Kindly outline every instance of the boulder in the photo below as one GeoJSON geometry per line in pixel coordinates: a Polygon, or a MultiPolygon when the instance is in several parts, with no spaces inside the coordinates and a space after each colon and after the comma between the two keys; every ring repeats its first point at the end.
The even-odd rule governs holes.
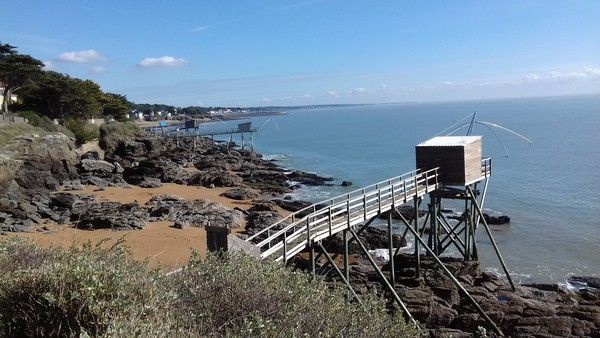
{"type": "Polygon", "coordinates": [[[228,190],[221,194],[219,195],[221,196],[236,200],[247,200],[256,198],[260,195],[257,193],[252,189],[240,187],[242,188],[237,188],[228,190]]]}
{"type": "Polygon", "coordinates": [[[80,166],[82,171],[91,173],[95,176],[104,178],[109,177],[116,171],[116,167],[111,163],[103,160],[89,159],[82,159],[80,166]]]}
{"type": "Polygon", "coordinates": [[[239,227],[243,220],[242,214],[238,211],[229,209],[217,203],[199,199],[191,201],[182,199],[176,196],[170,195],[160,195],[153,198],[145,204],[152,220],[168,220],[182,224],[189,224],[189,226],[202,227],[209,225],[233,228],[239,227]]]}
{"type": "Polygon", "coordinates": [[[143,188],[157,188],[162,186],[162,184],[160,180],[156,178],[148,177],[146,178],[137,185],[143,188]]]}
{"type": "Polygon", "coordinates": [[[242,184],[242,178],[234,174],[224,171],[216,169],[210,169],[208,170],[200,172],[191,177],[192,178],[188,181],[188,185],[192,185],[208,187],[212,185],[216,187],[231,187],[238,186],[242,184]]]}
{"type": "Polygon", "coordinates": [[[354,184],[350,181],[343,181],[341,184],[341,186],[348,187],[348,186],[352,186],[354,184]]]}
{"type": "Polygon", "coordinates": [[[77,228],[90,230],[99,229],[129,230],[136,229],[143,229],[149,220],[149,216],[148,211],[136,203],[121,204],[117,202],[111,202],[101,201],[103,202],[88,203],[82,208],[80,213],[72,213],[71,220],[77,228]]]}

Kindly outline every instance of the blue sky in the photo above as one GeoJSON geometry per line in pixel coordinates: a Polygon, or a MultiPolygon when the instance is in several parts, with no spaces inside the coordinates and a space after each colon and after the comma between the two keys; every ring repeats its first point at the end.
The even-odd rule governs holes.
{"type": "Polygon", "coordinates": [[[122,93],[135,102],[162,103],[177,105],[224,105],[237,106],[461,100],[512,97],[600,93],[600,1],[345,1],[83,1],[65,0],[39,1],[4,1],[0,22],[0,41],[16,45],[20,50],[44,61],[49,69],[96,81],[107,91],[122,93]]]}

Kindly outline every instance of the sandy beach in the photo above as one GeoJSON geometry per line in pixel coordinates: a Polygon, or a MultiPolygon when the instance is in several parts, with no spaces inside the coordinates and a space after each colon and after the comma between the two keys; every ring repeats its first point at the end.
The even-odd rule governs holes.
{"type": "MultiPolygon", "coordinates": [[[[102,243],[103,246],[111,246],[120,241],[130,249],[134,258],[140,260],[147,260],[151,266],[163,268],[169,270],[179,267],[188,261],[192,251],[196,251],[202,256],[206,256],[206,233],[203,228],[193,227],[178,229],[171,227],[172,222],[166,221],[151,222],[142,230],[122,230],[118,231],[106,229],[90,230],[83,230],[74,228],[70,225],[60,225],[49,222],[45,227],[49,230],[26,233],[13,233],[6,235],[28,239],[41,246],[49,247],[54,246],[68,247],[72,245],[80,245],[89,242],[93,244],[102,243]]],[[[239,208],[245,210],[252,206],[251,201],[236,201],[220,196],[228,188],[210,188],[191,186],[187,186],[171,183],[166,183],[160,188],[143,188],[131,185],[127,188],[110,187],[100,190],[93,186],[86,186],[83,190],[71,191],[77,194],[94,195],[98,200],[113,201],[123,203],[137,202],[143,204],[155,196],[166,194],[175,195],[189,200],[198,199],[204,199],[219,203],[228,208],[239,208]]],[[[232,231],[243,231],[243,226],[232,231]]],[[[278,209],[283,214],[287,213],[283,210],[278,209]]]]}

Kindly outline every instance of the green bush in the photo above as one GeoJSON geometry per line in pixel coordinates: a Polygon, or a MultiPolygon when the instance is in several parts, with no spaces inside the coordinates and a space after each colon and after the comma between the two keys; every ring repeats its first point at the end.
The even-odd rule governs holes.
{"type": "Polygon", "coordinates": [[[88,123],[83,120],[70,119],[65,122],[65,127],[73,133],[75,138],[76,143],[80,145],[85,143],[91,141],[95,140],[99,138],[99,128],[95,125],[88,123]]]}
{"type": "Polygon", "coordinates": [[[35,133],[44,134],[45,131],[41,129],[26,123],[13,123],[15,124],[1,125],[0,128],[0,148],[6,145],[19,136],[28,133],[35,133]]]}
{"type": "Polygon", "coordinates": [[[41,116],[33,111],[20,111],[15,114],[27,119],[28,123],[34,126],[42,129],[49,132],[59,132],[71,137],[75,138],[75,134],[65,127],[61,125],[57,125],[50,119],[46,116],[41,116]]]}
{"type": "Polygon", "coordinates": [[[266,336],[271,337],[292,336],[320,336],[331,337],[335,336],[358,337],[411,337],[418,336],[418,331],[407,325],[402,317],[389,315],[383,300],[373,295],[362,296],[362,306],[356,303],[349,303],[345,286],[331,287],[320,279],[313,280],[305,273],[282,268],[280,264],[269,261],[260,261],[248,256],[231,254],[225,257],[210,256],[201,261],[192,259],[187,269],[176,275],[174,284],[179,295],[176,308],[182,313],[188,313],[183,319],[186,331],[203,336],[209,335],[226,336],[266,336]]]}
{"type": "Polygon", "coordinates": [[[292,271],[272,262],[260,262],[247,256],[237,255],[218,257],[210,255],[204,260],[193,259],[181,272],[168,276],[158,271],[148,269],[146,264],[133,261],[127,251],[118,245],[108,249],[87,245],[82,248],[60,249],[42,249],[22,241],[13,239],[0,242],[0,336],[7,337],[29,336],[110,336],[167,337],[234,336],[239,337],[262,336],[276,337],[313,336],[407,337],[420,335],[417,330],[407,325],[401,317],[389,315],[382,300],[373,295],[363,297],[363,305],[348,302],[345,288],[332,287],[319,280],[311,281],[306,274],[292,271]]]}
{"type": "Polygon", "coordinates": [[[79,337],[84,335],[99,336],[168,336],[174,333],[169,308],[175,298],[174,294],[165,289],[164,277],[156,271],[149,271],[144,264],[132,261],[126,251],[121,248],[102,249],[88,245],[81,248],[43,250],[22,242],[8,241],[0,245],[0,270],[2,274],[0,281],[0,336],[10,337],[33,336],[79,337]]]}
{"type": "Polygon", "coordinates": [[[99,146],[108,152],[113,152],[122,142],[130,140],[142,135],[142,132],[138,126],[133,122],[118,122],[114,122],[106,123],[100,126],[99,146]]]}

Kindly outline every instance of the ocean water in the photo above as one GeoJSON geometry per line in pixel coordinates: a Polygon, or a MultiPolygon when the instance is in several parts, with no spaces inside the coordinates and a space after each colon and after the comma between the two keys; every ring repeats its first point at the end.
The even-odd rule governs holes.
{"type": "MultiPolygon", "coordinates": [[[[287,116],[257,119],[256,124],[264,124],[254,139],[257,151],[277,160],[280,165],[333,177],[337,186],[305,188],[295,192],[296,197],[317,202],[415,169],[414,145],[435,135],[477,108],[479,120],[491,122],[517,131],[534,141],[530,144],[502,130],[494,129],[508,150],[508,159],[497,137],[484,127],[477,126],[472,134],[483,135],[484,156],[493,158],[493,171],[484,208],[489,212],[497,212],[511,216],[510,226],[494,226],[493,234],[512,274],[519,282],[563,282],[568,274],[598,276],[600,272],[600,96],[514,99],[474,102],[376,105],[289,110],[287,116]],[[353,181],[353,186],[347,188],[339,186],[342,180],[353,181]]],[[[500,267],[482,228],[478,235],[480,259],[484,268],[498,271],[500,267]]]]}

